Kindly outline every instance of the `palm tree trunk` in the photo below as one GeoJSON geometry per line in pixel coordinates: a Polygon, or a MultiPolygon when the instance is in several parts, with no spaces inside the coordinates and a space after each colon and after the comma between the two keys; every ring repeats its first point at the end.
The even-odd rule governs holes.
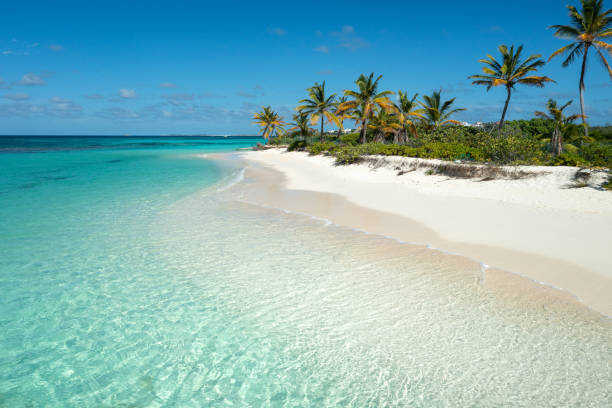
{"type": "Polygon", "coordinates": [[[341,134],[341,133],[343,126],[343,119],[340,123],[340,126],[338,130],[337,137],[338,141],[339,141],[341,134]]]}
{"type": "Polygon", "coordinates": [[[368,122],[367,118],[365,118],[362,123],[362,128],[361,132],[362,132],[361,138],[362,140],[362,144],[365,144],[366,142],[366,134],[367,122],[368,122]]]}
{"type": "Polygon", "coordinates": [[[585,117],[584,102],[584,79],[586,67],[587,57],[588,50],[589,46],[585,44],[585,48],[583,58],[579,87],[580,99],[581,112],[582,116],[582,120],[584,131],[584,136],[587,137],[588,135],[588,129],[585,122],[586,115],[585,117]]]}
{"type": "Polygon", "coordinates": [[[553,132],[552,142],[553,152],[554,155],[557,156],[562,153],[562,136],[558,125],[555,125],[555,128],[553,132]]]}
{"type": "Polygon", "coordinates": [[[322,112],[321,115],[321,124],[320,137],[320,141],[323,141],[323,137],[324,123],[324,116],[322,112]]]}
{"type": "Polygon", "coordinates": [[[266,126],[262,134],[262,138],[267,139],[266,136],[269,126],[266,126]]]}
{"type": "Polygon", "coordinates": [[[511,96],[511,88],[507,87],[507,96],[504,107],[499,125],[499,133],[501,137],[501,134],[505,118],[507,110],[511,96]]]}

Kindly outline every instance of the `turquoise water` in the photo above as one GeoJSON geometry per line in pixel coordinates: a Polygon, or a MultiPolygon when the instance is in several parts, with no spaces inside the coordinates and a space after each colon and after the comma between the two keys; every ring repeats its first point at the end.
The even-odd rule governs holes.
{"type": "Polygon", "coordinates": [[[0,139],[0,407],[169,407],[202,406],[266,407],[503,406],[612,406],[612,323],[559,292],[498,271],[483,271],[476,262],[323,223],[304,216],[256,206],[243,201],[240,184],[231,186],[241,174],[239,161],[215,161],[204,154],[252,145],[256,140],[181,138],[102,138],[0,139]]]}

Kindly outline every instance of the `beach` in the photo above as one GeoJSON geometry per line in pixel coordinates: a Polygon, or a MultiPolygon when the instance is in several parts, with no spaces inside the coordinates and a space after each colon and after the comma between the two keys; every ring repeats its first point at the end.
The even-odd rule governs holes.
{"type": "MultiPolygon", "coordinates": [[[[575,297],[590,308],[608,316],[612,316],[612,260],[609,256],[610,247],[609,234],[612,229],[612,194],[592,187],[571,188],[576,168],[564,167],[522,166],[521,171],[534,174],[522,179],[481,180],[452,178],[442,175],[429,175],[426,167],[414,169],[415,158],[374,158],[363,164],[335,167],[333,158],[277,149],[270,150],[245,152],[240,155],[247,163],[247,179],[251,180],[251,188],[245,197],[255,203],[310,215],[339,225],[405,242],[464,256],[481,263],[484,268],[498,268],[558,289],[575,297]]],[[[602,173],[592,175],[594,182],[604,177],[602,173]]]]}

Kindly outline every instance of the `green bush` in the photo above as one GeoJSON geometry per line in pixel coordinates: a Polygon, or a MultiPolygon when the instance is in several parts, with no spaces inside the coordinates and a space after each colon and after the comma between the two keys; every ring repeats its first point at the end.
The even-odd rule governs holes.
{"type": "Polygon", "coordinates": [[[303,150],[307,147],[307,145],[306,141],[302,140],[296,140],[292,142],[291,142],[287,148],[287,151],[292,152],[290,151],[303,150]]]}
{"type": "Polygon", "coordinates": [[[612,168],[612,145],[608,144],[600,143],[591,143],[581,146],[579,151],[579,155],[591,166],[603,167],[612,168]]]}
{"type": "Polygon", "coordinates": [[[307,147],[308,152],[309,151],[311,155],[317,155],[327,151],[331,150],[337,146],[334,142],[327,141],[325,142],[318,142],[314,143],[307,147]]]}
{"type": "Polygon", "coordinates": [[[340,148],[339,148],[334,151],[334,155],[336,158],[336,165],[343,165],[352,164],[360,161],[362,156],[361,149],[357,146],[345,146],[340,148]]]}
{"type": "Polygon", "coordinates": [[[578,166],[582,166],[585,164],[583,159],[576,153],[565,152],[553,158],[552,159],[549,164],[556,166],[572,166],[574,167],[578,166]]]}
{"type": "Polygon", "coordinates": [[[341,144],[352,146],[355,146],[359,144],[359,139],[360,135],[357,131],[357,133],[350,133],[341,135],[339,140],[341,144]]]}
{"type": "Polygon", "coordinates": [[[482,149],[485,159],[496,163],[505,164],[538,164],[545,160],[546,156],[541,144],[536,138],[530,137],[491,137],[481,142],[482,149]]]}

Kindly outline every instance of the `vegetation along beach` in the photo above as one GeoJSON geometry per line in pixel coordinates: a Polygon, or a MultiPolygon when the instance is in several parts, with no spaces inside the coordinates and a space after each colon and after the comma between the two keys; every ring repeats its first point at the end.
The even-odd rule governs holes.
{"type": "Polygon", "coordinates": [[[424,3],[287,2],[61,3],[40,2],[6,5],[0,53],[0,407],[612,407],[612,4],[607,0],[567,0],[568,4],[519,0],[511,5],[480,1],[424,3]]]}

